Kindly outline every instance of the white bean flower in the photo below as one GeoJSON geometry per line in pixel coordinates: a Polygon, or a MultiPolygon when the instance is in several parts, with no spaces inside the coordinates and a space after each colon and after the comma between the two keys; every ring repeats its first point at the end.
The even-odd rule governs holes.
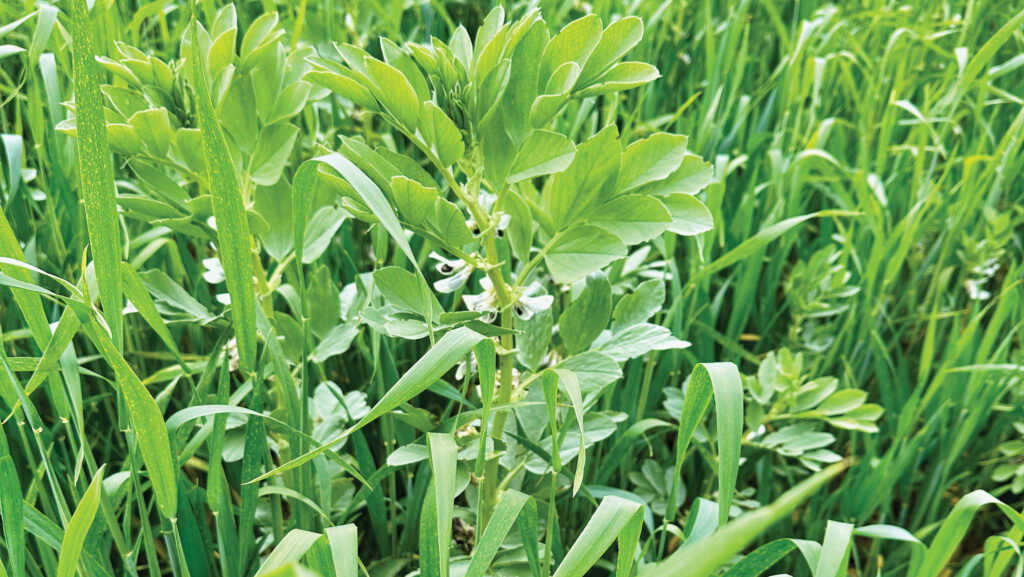
{"type": "Polygon", "coordinates": [[[205,269],[203,273],[203,277],[206,282],[212,285],[220,284],[225,281],[225,276],[224,269],[218,257],[212,257],[201,260],[205,269]]]}
{"type": "Polygon", "coordinates": [[[432,252],[429,257],[438,262],[434,268],[445,277],[435,282],[433,286],[439,293],[449,294],[463,287],[473,273],[474,267],[462,259],[448,259],[436,252],[432,252]]]}
{"type": "MultiPolygon", "coordinates": [[[[539,294],[542,290],[538,283],[533,283],[525,291],[513,295],[515,300],[511,303],[512,311],[523,320],[529,320],[535,314],[548,309],[553,305],[553,295],[539,294]]],[[[493,322],[500,307],[500,303],[492,282],[487,276],[479,281],[484,291],[475,295],[463,295],[463,300],[469,310],[485,313],[481,319],[485,322],[493,322]]]]}
{"type": "Polygon", "coordinates": [[[553,305],[553,295],[548,295],[530,296],[523,294],[513,305],[516,315],[523,320],[529,320],[535,314],[548,309],[553,305]]]}
{"type": "Polygon", "coordinates": [[[503,236],[511,221],[511,215],[507,213],[502,212],[498,212],[493,216],[497,222],[496,230],[499,237],[503,236]]]}
{"type": "Polygon", "coordinates": [[[468,310],[477,312],[484,313],[481,319],[485,322],[493,322],[499,309],[499,301],[495,290],[491,281],[487,276],[480,279],[480,284],[484,291],[478,294],[467,294],[462,296],[463,301],[466,305],[468,310]]]}
{"type": "Polygon", "coordinates": [[[465,359],[462,360],[457,364],[455,377],[457,381],[462,381],[467,375],[467,371],[471,375],[477,372],[477,363],[475,355],[471,355],[468,366],[465,359]]]}
{"type": "MultiPolygon", "coordinates": [[[[221,261],[216,257],[212,257],[201,260],[205,269],[202,276],[206,282],[212,285],[217,285],[223,283],[226,279],[224,270],[221,261]]],[[[215,297],[217,301],[226,306],[231,305],[230,296],[227,292],[216,294],[215,297]]]]}

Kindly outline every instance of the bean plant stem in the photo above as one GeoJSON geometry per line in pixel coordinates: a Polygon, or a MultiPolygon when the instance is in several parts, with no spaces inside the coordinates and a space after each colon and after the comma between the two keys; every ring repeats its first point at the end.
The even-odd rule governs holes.
{"type": "Polygon", "coordinates": [[[559,472],[552,469],[549,488],[548,505],[548,511],[546,529],[546,538],[544,548],[544,558],[542,564],[543,575],[546,577],[550,575],[552,558],[552,544],[554,540],[556,509],[555,504],[557,489],[557,479],[559,472]]]}
{"type": "MultiPolygon", "coordinates": [[[[466,188],[459,184],[453,173],[424,142],[413,133],[401,126],[396,127],[423,152],[440,173],[453,192],[467,207],[483,234],[483,243],[488,265],[485,272],[492,284],[499,304],[502,328],[509,329],[513,328],[514,321],[512,308],[513,296],[502,274],[497,254],[496,227],[491,226],[490,218],[478,201],[483,168],[479,161],[470,163],[466,172],[469,176],[466,188]]],[[[491,456],[486,463],[484,476],[481,480],[481,505],[478,509],[478,534],[482,534],[497,503],[499,490],[499,460],[491,456]]],[[[498,406],[507,405],[511,400],[514,387],[514,357],[510,352],[515,348],[512,334],[505,334],[500,337],[501,350],[497,352],[499,363],[498,406]]],[[[495,413],[490,436],[500,442],[507,420],[507,412],[503,410],[495,413]]],[[[467,154],[467,158],[475,158],[474,154],[467,154]]]]}
{"type": "MultiPolygon", "coordinates": [[[[514,360],[513,354],[500,354],[498,399],[497,403],[499,410],[494,413],[494,420],[490,430],[492,438],[499,442],[505,429],[508,413],[504,407],[510,403],[514,386],[513,378],[514,360]]],[[[492,457],[487,461],[481,489],[483,496],[483,507],[478,511],[479,521],[478,533],[482,533],[497,503],[498,498],[499,466],[499,460],[492,457]]],[[[502,328],[512,328],[512,311],[506,310],[501,314],[502,328]]],[[[510,351],[512,347],[512,335],[503,335],[501,339],[503,348],[510,351]]]]}
{"type": "Polygon", "coordinates": [[[645,363],[640,392],[635,411],[635,422],[643,418],[648,401],[655,362],[657,355],[655,351],[648,354],[647,362],[645,363]]]}
{"type": "MultiPolygon", "coordinates": [[[[466,195],[467,204],[483,230],[485,250],[489,267],[486,272],[493,285],[501,309],[500,318],[502,328],[512,329],[514,322],[512,307],[512,298],[502,274],[497,257],[496,228],[490,226],[489,218],[477,201],[479,191],[481,167],[470,177],[471,194],[466,195]]],[[[498,405],[506,405],[510,402],[514,387],[514,356],[508,352],[514,348],[512,334],[503,334],[500,339],[501,349],[498,353],[499,369],[498,405]]],[[[478,531],[482,533],[498,501],[499,463],[498,458],[492,458],[487,461],[481,489],[483,497],[482,507],[478,512],[478,531]]],[[[493,439],[500,440],[504,430],[508,412],[500,411],[494,414],[494,424],[490,431],[493,439]]]]}

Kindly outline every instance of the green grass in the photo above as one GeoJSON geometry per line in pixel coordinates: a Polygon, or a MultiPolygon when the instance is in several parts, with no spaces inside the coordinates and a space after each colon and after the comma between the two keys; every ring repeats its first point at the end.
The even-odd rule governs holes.
{"type": "Polygon", "coordinates": [[[0,104],[0,577],[140,575],[525,576],[813,575],[1001,576],[1021,569],[1024,528],[1024,345],[1024,5],[988,0],[819,2],[554,0],[500,3],[303,0],[224,2],[66,0],[48,5],[16,0],[0,5],[0,104]]]}

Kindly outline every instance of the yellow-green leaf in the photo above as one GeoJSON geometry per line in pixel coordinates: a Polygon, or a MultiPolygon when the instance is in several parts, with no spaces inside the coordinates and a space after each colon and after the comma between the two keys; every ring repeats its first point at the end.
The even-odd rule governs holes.
{"type": "MultiPolygon", "coordinates": [[[[196,112],[198,119],[219,243],[218,256],[224,270],[227,287],[231,298],[231,307],[241,367],[247,374],[255,370],[257,340],[255,310],[256,302],[254,290],[250,231],[238,179],[226,141],[215,114],[206,75],[204,58],[193,58],[193,76],[195,80],[196,112]]],[[[198,46],[198,26],[193,13],[192,30],[193,45],[198,46]]]]}
{"type": "Polygon", "coordinates": [[[122,345],[122,289],[119,265],[121,258],[120,228],[117,213],[113,168],[107,143],[103,99],[99,86],[102,79],[99,66],[95,60],[92,26],[85,0],[73,0],[72,30],[74,41],[73,59],[74,67],[74,88],[81,186],[91,247],[104,318],[111,331],[115,346],[120,352],[122,345]]]}

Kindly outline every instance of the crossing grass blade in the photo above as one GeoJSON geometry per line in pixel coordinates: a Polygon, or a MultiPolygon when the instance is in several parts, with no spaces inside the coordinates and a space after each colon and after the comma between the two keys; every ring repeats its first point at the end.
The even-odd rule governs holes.
{"type": "MultiPolygon", "coordinates": [[[[51,343],[51,332],[39,293],[29,290],[15,288],[12,292],[19,309],[28,325],[36,344],[40,350],[49,350],[51,343]]],[[[4,213],[0,210],[0,257],[24,262],[26,257],[4,213]]],[[[59,379],[55,374],[49,373],[49,366],[39,373],[38,382],[26,384],[26,394],[30,395],[47,377],[50,383],[49,393],[54,402],[56,408],[60,409],[62,405],[66,405],[64,392],[59,379]]],[[[23,283],[32,283],[33,279],[29,271],[21,267],[3,263],[0,268],[3,274],[23,283]]],[[[54,352],[58,355],[64,352],[67,342],[62,346],[54,347],[54,352]]],[[[12,412],[17,410],[16,406],[12,412]]]]}
{"type": "Polygon", "coordinates": [[[76,314],[68,307],[62,314],[52,337],[45,347],[37,365],[26,386],[26,395],[30,395],[43,383],[47,376],[56,366],[67,349],[73,338],[80,328],[81,324],[76,314]]]}
{"type": "MultiPolygon", "coordinates": [[[[247,373],[252,374],[255,369],[257,343],[256,320],[256,298],[253,282],[253,266],[252,243],[245,205],[235,168],[223,131],[215,113],[207,78],[206,65],[197,48],[191,63],[195,85],[196,111],[200,129],[204,156],[206,160],[208,183],[216,222],[219,245],[218,257],[223,268],[229,294],[241,367],[247,373]]],[[[193,8],[191,25],[192,45],[198,47],[198,22],[193,8]]]]}
{"type": "Polygon", "coordinates": [[[402,376],[373,407],[368,414],[336,438],[250,481],[257,482],[299,466],[322,454],[357,431],[416,396],[432,385],[468,354],[484,337],[469,328],[461,327],[447,333],[402,376]]]}
{"type": "Polygon", "coordinates": [[[753,235],[725,254],[708,264],[689,280],[688,285],[694,285],[699,281],[735,264],[752,255],[799,225],[811,219],[827,217],[852,216],[859,216],[856,212],[837,210],[825,210],[814,213],[793,217],[768,226],[753,235]]]}
{"type": "MultiPolygon", "coordinates": [[[[40,477],[45,474],[48,485],[62,522],[66,524],[70,519],[70,512],[64,496],[60,491],[60,484],[56,477],[58,473],[50,456],[45,453],[44,426],[39,412],[26,395],[14,373],[8,356],[2,347],[0,347],[0,362],[3,366],[4,372],[0,378],[0,384],[7,385],[5,396],[11,393],[17,399],[25,418],[36,448],[40,454],[41,465],[35,473],[40,477]]],[[[22,442],[27,443],[26,437],[22,435],[22,442]]]]}
{"type": "Polygon", "coordinates": [[[714,547],[688,547],[680,549],[660,562],[648,565],[641,569],[637,577],[707,577],[739,553],[751,542],[772,525],[790,514],[802,503],[822,487],[849,467],[849,461],[841,461],[821,470],[784,493],[772,503],[742,516],[717,531],[714,537],[714,547]]]}
{"type": "Polygon", "coordinates": [[[970,83],[976,80],[996,55],[998,51],[1021,26],[1024,21],[1024,12],[1019,12],[1001,26],[995,33],[990,36],[968,63],[959,80],[958,87],[961,91],[970,83]]]}
{"type": "Polygon", "coordinates": [[[345,157],[337,153],[331,153],[307,161],[300,166],[294,179],[293,206],[293,238],[296,254],[296,261],[301,262],[304,246],[305,232],[311,199],[309,195],[313,188],[318,171],[322,168],[328,168],[335,171],[345,179],[382,224],[395,243],[408,259],[412,265],[418,269],[417,259],[407,239],[395,212],[380,189],[366,174],[345,157]]]}
{"type": "Polygon", "coordinates": [[[72,17],[75,107],[81,184],[90,244],[92,249],[104,318],[111,332],[115,348],[121,352],[123,344],[121,261],[121,230],[117,212],[113,167],[107,142],[103,100],[100,89],[102,78],[94,49],[93,30],[85,0],[72,0],[72,17]]]}
{"type": "Polygon", "coordinates": [[[118,386],[130,419],[132,430],[136,436],[141,453],[152,483],[159,510],[168,519],[176,519],[178,502],[176,471],[167,430],[161,411],[156,402],[124,357],[118,352],[110,338],[94,319],[86,318],[82,326],[90,339],[107,363],[113,368],[118,386]]]}

